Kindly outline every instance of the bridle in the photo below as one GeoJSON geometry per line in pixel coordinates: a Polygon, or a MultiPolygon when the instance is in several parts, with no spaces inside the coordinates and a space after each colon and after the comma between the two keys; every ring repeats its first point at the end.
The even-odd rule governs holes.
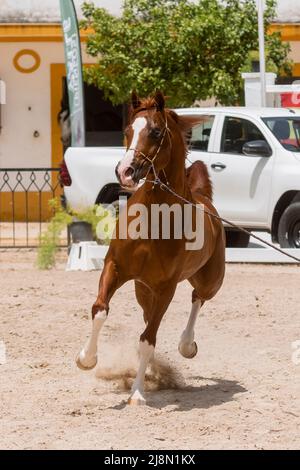
{"type": "MultiPolygon", "coordinates": [[[[152,191],[156,185],[159,184],[160,180],[158,176],[158,173],[155,168],[154,164],[161,150],[165,140],[167,134],[169,138],[170,146],[172,146],[172,142],[170,134],[172,133],[168,125],[168,120],[165,114],[165,124],[159,144],[155,152],[154,156],[150,157],[150,156],[145,154],[140,150],[134,149],[129,147],[127,150],[132,150],[136,152],[144,158],[144,159],[150,163],[149,169],[143,181],[152,183],[152,191]],[[148,175],[152,169],[154,176],[154,180],[147,180],[148,175]]],[[[169,182],[164,169],[162,169],[167,186],[169,186],[169,182]]],[[[147,109],[140,109],[139,112],[145,110],[147,109]]]]}

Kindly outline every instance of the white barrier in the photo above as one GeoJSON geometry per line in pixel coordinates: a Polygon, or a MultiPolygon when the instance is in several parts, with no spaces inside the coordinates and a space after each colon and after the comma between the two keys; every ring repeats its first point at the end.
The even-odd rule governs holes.
{"type": "MultiPolygon", "coordinates": [[[[272,73],[266,73],[266,91],[267,107],[282,107],[281,100],[281,94],[288,94],[292,95],[292,101],[295,107],[299,107],[300,101],[299,97],[300,95],[300,84],[299,80],[295,80],[292,84],[286,85],[275,85],[276,78],[276,74],[272,73]]],[[[246,107],[261,107],[261,92],[260,73],[243,73],[242,76],[244,83],[245,103],[246,107]]]]}
{"type": "MultiPolygon", "coordinates": [[[[297,261],[292,259],[277,251],[270,248],[226,248],[226,262],[231,263],[276,263],[293,264],[297,264],[297,261]]],[[[283,251],[296,257],[300,258],[300,249],[285,249],[283,251]]]]}
{"type": "Polygon", "coordinates": [[[77,271],[79,270],[84,271],[101,270],[103,267],[103,261],[106,255],[109,246],[99,245],[95,242],[81,242],[79,243],[72,244],[66,268],[66,271],[77,271]]]}

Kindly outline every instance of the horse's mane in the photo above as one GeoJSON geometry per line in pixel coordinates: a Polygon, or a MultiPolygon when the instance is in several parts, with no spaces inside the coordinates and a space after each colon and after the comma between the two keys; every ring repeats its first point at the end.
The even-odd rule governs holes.
{"type": "MultiPolygon", "coordinates": [[[[208,116],[180,116],[174,111],[170,109],[166,108],[164,110],[168,117],[169,115],[178,126],[183,136],[185,147],[186,155],[188,152],[188,146],[190,135],[191,129],[197,125],[208,120],[208,116]]],[[[139,112],[158,108],[158,104],[153,96],[149,96],[140,100],[138,107],[132,110],[131,115],[131,119],[139,112]]]]}

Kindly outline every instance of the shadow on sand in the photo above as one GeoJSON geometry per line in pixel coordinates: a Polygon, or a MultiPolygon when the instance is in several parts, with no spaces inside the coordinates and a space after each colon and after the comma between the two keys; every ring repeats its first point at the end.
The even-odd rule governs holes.
{"type": "MultiPolygon", "coordinates": [[[[248,392],[245,388],[236,381],[223,379],[199,377],[191,377],[191,379],[200,382],[206,382],[202,385],[190,386],[182,386],[181,388],[168,390],[154,391],[146,393],[147,406],[157,409],[161,409],[175,405],[172,411],[188,411],[194,409],[206,409],[232,401],[236,394],[248,392]]],[[[124,401],[121,403],[110,408],[112,409],[119,410],[124,409],[128,404],[124,401]]]]}

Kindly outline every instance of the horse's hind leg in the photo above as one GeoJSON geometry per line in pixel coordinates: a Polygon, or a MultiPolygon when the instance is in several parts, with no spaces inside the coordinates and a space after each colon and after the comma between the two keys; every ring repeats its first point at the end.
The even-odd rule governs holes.
{"type": "Polygon", "coordinates": [[[147,403],[144,397],[144,380],[147,367],[154,354],[157,332],[164,314],[166,311],[173,297],[177,285],[170,284],[158,292],[153,293],[152,301],[144,288],[144,294],[142,294],[143,287],[139,286],[139,302],[144,310],[144,317],[147,323],[145,329],[140,338],[139,349],[140,363],[136,378],[132,387],[132,393],[128,403],[130,404],[139,405],[147,403]]]}
{"type": "Polygon", "coordinates": [[[205,265],[188,280],[194,288],[192,296],[192,306],[190,316],[186,327],[182,334],[178,348],[182,356],[186,358],[193,358],[197,353],[198,348],[196,343],[194,340],[194,328],[198,315],[200,309],[204,302],[214,297],[222,285],[225,269],[225,261],[224,257],[225,251],[222,237],[213,255],[205,265]]]}
{"type": "Polygon", "coordinates": [[[83,370],[91,370],[96,366],[97,362],[98,337],[107,317],[109,308],[109,302],[115,291],[119,286],[118,278],[114,263],[111,259],[105,263],[105,265],[99,283],[99,293],[96,301],[92,309],[92,333],[87,343],[78,355],[76,361],[78,367],[83,370]]]}
{"type": "Polygon", "coordinates": [[[198,315],[200,309],[204,302],[197,296],[197,293],[194,289],[192,296],[192,306],[191,311],[186,327],[181,336],[180,341],[178,347],[179,352],[183,357],[191,359],[191,358],[195,357],[198,351],[197,343],[194,340],[194,329],[195,325],[198,315]]]}

